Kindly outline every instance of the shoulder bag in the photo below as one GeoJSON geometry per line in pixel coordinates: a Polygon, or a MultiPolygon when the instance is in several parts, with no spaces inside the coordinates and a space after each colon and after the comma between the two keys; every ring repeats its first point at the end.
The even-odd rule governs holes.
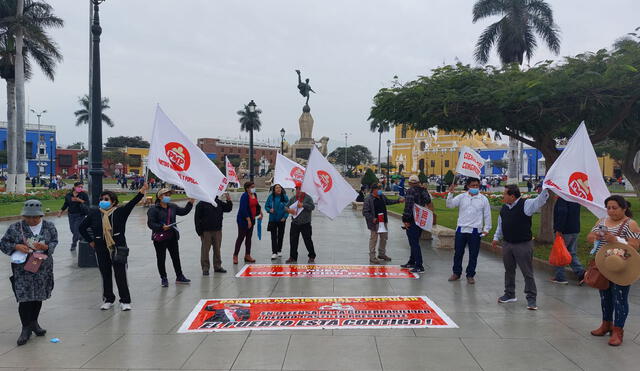
{"type": "MultiPolygon", "coordinates": [[[[155,242],[161,242],[166,240],[170,238],[174,235],[174,231],[172,228],[168,230],[163,230],[159,232],[153,232],[152,235],[152,240],[155,242]]],[[[170,225],[170,212],[171,208],[167,206],[167,220],[166,225],[170,225]]]]}
{"type": "MultiPolygon", "coordinates": [[[[601,273],[595,263],[595,259],[591,259],[585,272],[583,282],[589,286],[601,290],[605,290],[609,288],[610,281],[601,273]]],[[[630,220],[627,218],[619,228],[617,233],[617,237],[621,236],[622,232],[630,220]]]]}

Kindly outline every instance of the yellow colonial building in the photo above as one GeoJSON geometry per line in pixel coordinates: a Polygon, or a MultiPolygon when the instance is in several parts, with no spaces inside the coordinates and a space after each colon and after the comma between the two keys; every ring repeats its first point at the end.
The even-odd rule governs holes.
{"type": "Polygon", "coordinates": [[[149,152],[149,148],[139,148],[127,147],[123,149],[126,157],[127,168],[127,172],[142,175],[145,170],[145,166],[146,162],[149,152]]]}

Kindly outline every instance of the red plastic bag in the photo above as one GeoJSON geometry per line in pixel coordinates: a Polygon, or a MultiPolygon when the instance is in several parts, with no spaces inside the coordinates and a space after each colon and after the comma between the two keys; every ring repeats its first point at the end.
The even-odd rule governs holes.
{"type": "Polygon", "coordinates": [[[572,260],[572,256],[567,249],[563,238],[561,234],[557,233],[549,258],[549,263],[554,266],[562,267],[570,264],[572,260]]]}

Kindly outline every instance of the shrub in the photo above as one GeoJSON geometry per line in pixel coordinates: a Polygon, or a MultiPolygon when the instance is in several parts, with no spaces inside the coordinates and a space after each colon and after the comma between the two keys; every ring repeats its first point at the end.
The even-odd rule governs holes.
{"type": "Polygon", "coordinates": [[[450,170],[448,170],[444,177],[444,181],[446,185],[451,185],[453,182],[455,177],[454,173],[450,170]]]}
{"type": "Polygon", "coordinates": [[[378,179],[374,173],[370,168],[367,168],[361,180],[361,184],[365,185],[370,187],[373,184],[378,182],[378,179]]]}

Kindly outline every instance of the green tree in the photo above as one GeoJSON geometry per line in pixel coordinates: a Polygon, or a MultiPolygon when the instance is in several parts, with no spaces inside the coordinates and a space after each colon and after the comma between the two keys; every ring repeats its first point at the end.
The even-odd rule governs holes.
{"type": "Polygon", "coordinates": [[[105,147],[112,148],[122,148],[126,147],[139,148],[149,148],[151,144],[140,136],[131,137],[125,136],[119,136],[117,137],[109,137],[105,143],[105,147]]]}
{"type": "MultiPolygon", "coordinates": [[[[82,108],[74,112],[74,114],[77,120],[76,123],[76,127],[84,124],[88,124],[90,119],[89,114],[90,99],[88,95],[86,95],[77,99],[82,108]]],[[[101,102],[102,110],[102,122],[106,123],[109,127],[113,127],[114,124],[110,117],[104,113],[105,110],[110,109],[109,98],[104,97],[101,102]]]]}
{"type": "Polygon", "coordinates": [[[450,170],[449,170],[445,173],[444,177],[444,181],[446,185],[451,185],[453,182],[455,178],[455,177],[454,173],[450,170]]]}
{"type": "Polygon", "coordinates": [[[66,147],[68,149],[84,149],[84,143],[82,142],[76,142],[66,147]]]}
{"type": "Polygon", "coordinates": [[[373,160],[371,153],[367,147],[360,145],[348,146],[345,152],[345,147],[338,147],[327,156],[331,162],[338,166],[343,166],[345,163],[345,155],[346,157],[347,172],[353,169],[360,164],[370,164],[373,160]]]}
{"type": "Polygon", "coordinates": [[[379,180],[371,169],[372,168],[367,168],[361,180],[361,184],[365,185],[369,187],[373,184],[378,182],[379,180]]]}
{"type": "Polygon", "coordinates": [[[418,175],[419,181],[422,183],[428,183],[429,179],[427,175],[422,171],[420,171],[418,175]]]}
{"type": "Polygon", "coordinates": [[[375,119],[370,121],[370,130],[373,132],[378,132],[379,136],[378,151],[378,169],[381,169],[381,136],[383,132],[387,132],[390,130],[390,126],[388,122],[376,120],[375,119]]]}

